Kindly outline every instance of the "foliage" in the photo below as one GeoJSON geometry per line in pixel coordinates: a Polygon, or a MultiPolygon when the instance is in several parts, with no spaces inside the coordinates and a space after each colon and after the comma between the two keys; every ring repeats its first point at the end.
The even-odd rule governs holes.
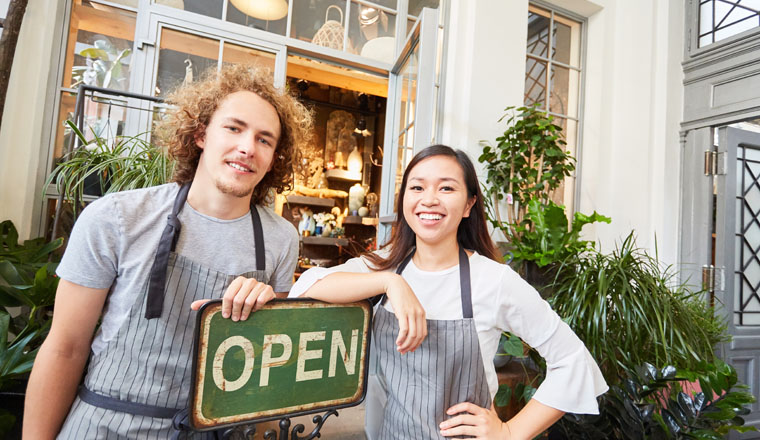
{"type": "MultiPolygon", "coordinates": [[[[11,221],[3,221],[0,225],[0,390],[4,391],[13,387],[28,376],[40,345],[47,333],[51,323],[50,310],[53,304],[58,281],[54,273],[57,263],[47,261],[62,244],[63,238],[48,242],[43,238],[27,240],[20,244],[17,230],[11,221]],[[22,313],[12,319],[8,307],[21,307],[22,313]]],[[[14,425],[16,416],[0,408],[0,436],[14,425]]]]}
{"type": "Polygon", "coordinates": [[[73,203],[75,210],[82,207],[82,198],[85,188],[85,180],[91,176],[97,176],[102,194],[159,185],[167,182],[172,174],[174,165],[163,150],[137,136],[124,136],[116,138],[112,145],[107,139],[96,135],[90,142],[71,120],[65,122],[79,139],[83,146],[76,149],[63,158],[48,178],[45,187],[55,180],[57,191],[65,195],[66,199],[73,203]]]}
{"type": "Polygon", "coordinates": [[[575,168],[573,159],[565,149],[566,142],[562,138],[561,127],[553,123],[553,117],[540,110],[535,105],[530,107],[506,107],[506,113],[499,121],[506,119],[508,127],[501,136],[496,138],[496,145],[491,145],[482,140],[483,150],[478,160],[486,166],[488,186],[485,197],[493,200],[494,206],[498,206],[498,201],[511,198],[513,202],[508,209],[508,224],[520,224],[525,215],[529,200],[536,200],[545,204],[550,201],[555,190],[559,188],[565,177],[570,175],[575,168]]]}
{"type": "Polygon", "coordinates": [[[756,400],[753,396],[745,392],[746,386],[737,384],[737,373],[732,367],[716,358],[714,363],[700,362],[695,370],[678,370],[672,366],[667,366],[659,370],[650,364],[645,363],[628,373],[618,386],[612,386],[609,392],[600,398],[600,414],[596,416],[568,414],[556,425],[568,438],[592,440],[614,438],[635,440],[647,438],[655,440],[666,439],[694,439],[717,440],[732,430],[740,432],[755,431],[754,427],[744,425],[743,416],[749,414],[750,410],[747,406],[756,400]],[[685,392],[684,381],[700,384],[701,392],[685,392]]]}
{"type": "Polygon", "coordinates": [[[516,231],[520,239],[512,242],[514,259],[518,262],[523,261],[531,261],[542,267],[555,263],[561,262],[572,256],[577,255],[591,248],[592,242],[580,240],[580,233],[584,225],[596,222],[610,223],[611,219],[595,212],[591,216],[575,212],[573,221],[569,226],[565,212],[565,208],[550,201],[544,206],[536,199],[528,201],[528,208],[523,223],[516,227],[516,231]]]}
{"type": "Polygon", "coordinates": [[[121,90],[125,90],[127,75],[126,69],[122,65],[122,61],[131,54],[131,49],[124,49],[120,51],[113,47],[110,41],[101,39],[94,42],[94,47],[85,49],[80,51],[79,55],[86,58],[86,66],[72,66],[72,79],[74,82],[71,87],[74,88],[82,83],[107,88],[113,88],[121,90]]]}
{"type": "MultiPolygon", "coordinates": [[[[532,398],[536,391],[538,383],[543,379],[540,377],[534,377],[530,383],[519,383],[515,385],[514,390],[509,384],[500,384],[497,393],[494,398],[494,406],[507,406],[513,398],[519,403],[526,403],[532,398]]],[[[500,342],[501,346],[502,356],[510,356],[514,358],[521,359],[527,358],[525,351],[525,346],[522,340],[513,333],[503,332],[500,342]]],[[[529,375],[524,363],[522,365],[525,370],[525,376],[528,377],[529,375]]]]}
{"type": "Polygon", "coordinates": [[[673,365],[680,369],[694,370],[702,360],[714,361],[713,346],[727,340],[726,324],[716,317],[712,308],[696,293],[692,292],[684,285],[675,284],[670,268],[661,268],[657,259],[635,245],[635,239],[632,232],[611,254],[605,255],[595,249],[569,259],[559,268],[553,288],[555,293],[549,300],[556,311],[585,343],[592,355],[597,361],[608,382],[613,382],[626,371],[646,362],[661,365],[673,365]]]}

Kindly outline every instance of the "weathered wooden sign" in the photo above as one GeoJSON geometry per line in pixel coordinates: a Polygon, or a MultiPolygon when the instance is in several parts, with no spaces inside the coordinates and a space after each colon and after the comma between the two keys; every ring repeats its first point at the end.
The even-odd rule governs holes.
{"type": "Polygon", "coordinates": [[[329,408],[340,408],[359,404],[365,396],[370,337],[371,307],[369,302],[345,304],[329,304],[307,299],[272,300],[245,321],[234,322],[221,316],[221,300],[210,302],[203,306],[197,318],[192,390],[190,398],[190,420],[194,429],[201,431],[219,427],[274,419],[287,415],[306,414],[329,408]]]}

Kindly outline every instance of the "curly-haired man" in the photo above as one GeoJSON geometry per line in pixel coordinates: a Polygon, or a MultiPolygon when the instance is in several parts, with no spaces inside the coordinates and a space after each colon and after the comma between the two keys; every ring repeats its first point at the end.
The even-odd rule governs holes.
{"type": "MultiPolygon", "coordinates": [[[[191,315],[206,299],[223,297],[222,316],[240,321],[280,292],[289,291],[298,254],[298,235],[292,225],[262,205],[272,193],[289,186],[295,147],[306,139],[312,119],[308,111],[291,96],[274,88],[267,74],[245,66],[233,66],[209,73],[203,81],[183,86],[169,98],[176,108],[155,132],[163,138],[176,166],[172,184],[108,195],[90,204],[78,219],[57,273],[60,277],[52,328],[38,355],[28,386],[23,435],[28,438],[168,438],[172,431],[172,417],[187,404],[190,380],[193,320],[191,315]],[[76,391],[88,356],[90,361],[83,387],[76,391]],[[93,340],[93,333],[100,318],[102,322],[93,340]]],[[[204,434],[184,432],[187,437],[203,438],[204,434]]]]}

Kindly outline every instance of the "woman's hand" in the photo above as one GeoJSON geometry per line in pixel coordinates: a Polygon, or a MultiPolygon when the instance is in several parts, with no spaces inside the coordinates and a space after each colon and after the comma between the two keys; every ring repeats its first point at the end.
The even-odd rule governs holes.
{"type": "Polygon", "coordinates": [[[422,342],[427,335],[427,324],[425,311],[412,290],[406,281],[401,276],[394,273],[388,273],[388,278],[385,284],[385,291],[387,296],[391,303],[395,315],[398,320],[400,330],[396,342],[398,351],[402,354],[412,351],[419,347],[422,342]]]}
{"type": "MultiPolygon", "coordinates": [[[[242,320],[246,320],[252,311],[259,310],[262,306],[275,297],[272,287],[255,279],[239,276],[230,284],[222,298],[222,316],[225,318],[230,318],[234,321],[242,320]]],[[[191,310],[197,310],[205,303],[209,301],[208,299],[194,301],[191,305],[191,310]]]]}
{"type": "Polygon", "coordinates": [[[441,423],[439,426],[441,434],[446,437],[459,436],[472,436],[477,439],[485,440],[490,439],[512,439],[507,423],[501,422],[493,407],[486,409],[468,402],[464,402],[453,406],[447,410],[447,414],[456,416],[441,423]]]}

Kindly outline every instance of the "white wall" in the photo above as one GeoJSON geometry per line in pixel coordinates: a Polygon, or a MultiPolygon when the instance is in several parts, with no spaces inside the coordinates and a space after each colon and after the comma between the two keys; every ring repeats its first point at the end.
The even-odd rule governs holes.
{"type": "MultiPolygon", "coordinates": [[[[632,230],[636,230],[639,246],[653,249],[656,234],[661,259],[667,263],[676,263],[678,249],[679,175],[680,146],[678,133],[682,106],[681,66],[683,35],[683,2],[679,0],[596,0],[555,0],[556,5],[588,17],[587,58],[583,118],[584,122],[579,169],[580,197],[576,206],[579,211],[589,213],[595,210],[612,218],[613,224],[585,228],[586,238],[600,241],[603,249],[608,250],[632,230]]],[[[505,127],[496,123],[505,106],[522,104],[523,97],[528,1],[453,0],[452,4],[445,89],[443,142],[466,149],[475,160],[482,149],[477,143],[483,139],[493,140],[505,127]]]]}
{"type": "Polygon", "coordinates": [[[48,100],[47,88],[53,52],[59,49],[60,35],[56,35],[56,28],[60,33],[59,16],[63,2],[57,0],[29,0],[16,49],[0,131],[0,220],[12,219],[23,239],[38,233],[32,230],[38,219],[35,215],[35,205],[40,199],[40,172],[47,159],[39,154],[47,148],[41,148],[42,142],[47,142],[48,134],[44,128],[51,112],[46,107],[48,100]]]}

